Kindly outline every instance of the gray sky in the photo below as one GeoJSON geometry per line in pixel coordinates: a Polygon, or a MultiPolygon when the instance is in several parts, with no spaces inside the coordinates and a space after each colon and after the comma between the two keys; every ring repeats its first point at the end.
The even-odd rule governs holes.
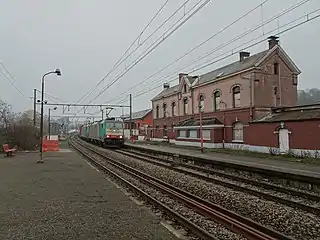
{"type": "MultiPolygon", "coordinates": [[[[15,84],[27,97],[22,96],[0,73],[0,98],[12,104],[15,111],[21,111],[32,108],[32,100],[28,99],[33,93],[34,88],[40,89],[41,77],[44,72],[60,68],[62,72],[62,77],[51,75],[46,79],[46,92],[68,102],[76,102],[109,71],[166,0],[141,0],[137,1],[121,0],[57,0],[53,1],[33,0],[1,0],[0,5],[0,26],[1,30],[0,45],[0,60],[13,76],[15,84]]],[[[261,2],[256,0],[237,1],[233,0],[212,0],[144,59],[121,78],[94,102],[101,104],[117,97],[128,89],[151,75],[238,18],[261,2]]],[[[320,87],[316,70],[319,66],[320,18],[280,35],[280,43],[302,71],[299,80],[299,89],[320,87]]],[[[162,77],[174,72],[177,76],[180,69],[189,62],[259,24],[263,20],[268,19],[300,1],[296,0],[270,0],[265,5],[217,36],[189,55],[145,83],[139,85],[131,91],[133,95],[163,83],[162,77]]],[[[266,38],[271,34],[261,35],[320,7],[320,0],[311,0],[300,7],[252,33],[191,66],[183,70],[188,73],[193,67],[214,58],[256,37],[266,38]]],[[[112,73],[84,103],[88,102],[99,93],[101,89],[123,72],[134,60],[183,15],[183,9],[112,73]]],[[[186,0],[169,0],[168,4],[141,37],[141,42],[180,6],[186,0]]],[[[133,99],[134,111],[151,107],[151,98],[161,91],[162,86],[152,91],[133,99]]],[[[195,73],[204,73],[236,60],[238,53],[231,57],[210,66],[195,73]]],[[[249,49],[252,54],[265,49],[267,45],[266,41],[249,49]]],[[[200,0],[190,0],[186,6],[186,12],[200,0]]],[[[70,108],[72,113],[80,110],[70,108]]],[[[117,103],[118,99],[108,103],[117,103]]],[[[97,112],[97,108],[88,111],[97,112]]]]}

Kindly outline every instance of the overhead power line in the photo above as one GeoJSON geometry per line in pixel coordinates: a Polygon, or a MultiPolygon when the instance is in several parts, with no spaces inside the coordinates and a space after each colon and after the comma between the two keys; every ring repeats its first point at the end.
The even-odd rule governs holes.
{"type": "MultiPolygon", "coordinates": [[[[304,18],[305,18],[305,20],[294,25],[283,30],[278,32],[278,34],[283,34],[288,32],[296,28],[314,20],[320,17],[320,14],[317,15],[313,17],[310,17],[310,15],[320,11],[320,8],[319,8],[294,20],[282,25],[280,27],[281,28],[304,18]]],[[[209,62],[204,65],[198,67],[198,68],[192,70],[187,74],[190,74],[200,70],[220,61],[221,61],[240,52],[266,41],[265,37],[264,39],[257,41],[254,43],[247,46],[236,51],[231,51],[231,53],[214,61],[209,62]]],[[[162,86],[162,84],[157,86],[156,86],[138,94],[132,97],[136,98],[145,94],[162,86]]],[[[271,32],[278,31],[279,27],[276,27],[276,28],[272,30],[267,33],[264,33],[263,36],[271,32]]],[[[116,103],[117,104],[123,103],[124,102],[128,100],[123,100],[116,103]]],[[[177,81],[175,77],[174,79],[170,80],[169,82],[177,81]]],[[[247,44],[252,41],[252,40],[245,43],[246,44],[247,44]]],[[[253,39],[256,40],[257,38],[253,39]]],[[[259,38],[262,36],[258,37],[259,38]]],[[[226,54],[221,54],[224,55],[226,54]]]]}
{"type": "Polygon", "coordinates": [[[24,97],[26,97],[26,95],[16,86],[14,82],[15,80],[14,78],[8,70],[7,70],[2,62],[0,62],[1,67],[5,70],[6,74],[1,70],[0,71],[0,72],[4,77],[7,81],[8,80],[11,85],[24,97]],[[9,77],[7,76],[8,74],[9,76],[9,77]]]}
{"type": "MultiPolygon", "coordinates": [[[[160,82],[165,80],[171,77],[172,76],[176,76],[177,71],[182,71],[187,67],[213,54],[214,53],[219,51],[227,46],[252,33],[262,27],[274,21],[280,17],[292,11],[301,6],[309,1],[310,0],[303,0],[294,5],[271,17],[263,22],[248,30],[244,32],[232,39],[220,45],[212,50],[213,51],[208,52],[183,66],[178,70],[176,70],[171,73],[161,77],[150,83],[148,83],[148,85],[160,82]]],[[[196,49],[197,48],[193,48],[185,54],[178,58],[174,61],[155,73],[140,82],[125,92],[114,98],[111,101],[121,98],[123,96],[128,94],[128,92],[138,86],[141,90],[141,84],[145,83],[150,79],[157,75],[165,69],[171,66],[196,49]]],[[[257,8],[258,7],[255,7],[244,15],[237,19],[240,19],[257,8]]],[[[217,35],[215,34],[214,34],[206,40],[199,45],[198,46],[205,42],[213,36],[217,35]]],[[[261,7],[261,4],[257,5],[261,7]]]]}
{"type": "MultiPolygon", "coordinates": [[[[151,75],[134,86],[129,89],[125,92],[121,94],[120,93],[120,97],[125,94],[126,94],[131,90],[145,82],[154,77],[163,71],[179,61],[202,46],[206,43],[213,39],[220,34],[225,31],[238,22],[253,12],[264,4],[265,4],[270,0],[265,0],[263,1],[253,8],[251,9],[243,15],[239,17],[231,23],[223,28],[219,31],[215,33],[192,49],[176,59],[172,62],[168,64],[164,67],[151,75]]],[[[310,0],[306,0],[308,1],[310,0]]]]}
{"type": "MultiPolygon", "coordinates": [[[[162,43],[170,36],[182,26],[198,12],[207,4],[212,0],[206,0],[198,7],[196,8],[197,4],[198,5],[202,2],[201,0],[190,9],[188,13],[192,11],[195,7],[196,9],[192,13],[170,32],[165,36],[161,37],[155,41],[155,45],[152,48],[148,49],[144,52],[136,59],[132,65],[119,75],[109,84],[101,91],[99,93],[96,97],[89,102],[90,103],[91,103],[95,100],[109,88],[118,81],[128,72],[134,67],[147,56],[162,43]],[[156,43],[159,39],[160,41],[156,43]]],[[[165,34],[170,30],[171,29],[167,30],[165,34]]]]}
{"type": "MultiPolygon", "coordinates": [[[[304,0],[293,6],[268,19],[262,23],[245,32],[226,42],[213,49],[212,51],[208,52],[192,61],[188,63],[177,71],[181,71],[186,68],[197,62],[198,62],[207,57],[217,52],[244,37],[264,26],[276,20],[280,17],[296,9],[296,8],[309,1],[310,0],[304,0]]],[[[173,72],[172,73],[162,77],[163,78],[159,79],[155,82],[152,83],[154,83],[165,80],[166,79],[174,75],[175,77],[177,70],[173,72]]],[[[266,33],[264,31],[262,35],[263,37],[266,33]]],[[[260,35],[259,38],[261,37],[260,35]]]]}
{"type": "MultiPolygon", "coordinates": [[[[139,34],[137,37],[131,44],[120,58],[115,64],[109,72],[96,84],[94,88],[90,90],[81,98],[76,102],[78,103],[90,96],[105,79],[123,62],[131,55],[128,55],[125,59],[124,57],[136,42],[138,41],[138,46],[135,48],[131,54],[141,47],[145,41],[142,43],[139,42],[139,41],[141,37],[145,31],[151,24],[154,20],[160,13],[167,4],[169,0],[166,0],[165,2],[156,13],[148,23],[139,34]]],[[[147,39],[149,39],[159,28],[158,29],[149,35],[147,39]]],[[[185,2],[184,6],[186,4],[185,2]]],[[[161,27],[163,26],[162,24],[161,27]]]]}
{"type": "MultiPolygon", "coordinates": [[[[45,97],[46,96],[54,102],[59,101],[63,102],[65,101],[55,96],[53,96],[53,95],[46,92],[44,92],[45,97]]],[[[40,90],[36,89],[37,92],[41,94],[42,92],[40,90]]]]}

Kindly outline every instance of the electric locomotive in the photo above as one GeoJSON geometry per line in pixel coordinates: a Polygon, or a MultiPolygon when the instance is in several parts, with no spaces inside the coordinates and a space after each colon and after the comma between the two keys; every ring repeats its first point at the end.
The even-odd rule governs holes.
{"type": "Polygon", "coordinates": [[[80,127],[80,138],[81,138],[86,141],[94,143],[105,147],[119,147],[123,146],[124,142],[124,129],[123,122],[114,118],[109,118],[102,120],[91,123],[86,124],[80,127]]]}

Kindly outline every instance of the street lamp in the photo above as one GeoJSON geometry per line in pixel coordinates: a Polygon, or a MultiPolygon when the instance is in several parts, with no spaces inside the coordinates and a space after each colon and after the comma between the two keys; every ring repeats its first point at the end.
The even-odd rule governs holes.
{"type": "Polygon", "coordinates": [[[57,107],[53,107],[55,108],[49,108],[48,119],[48,137],[50,141],[51,126],[51,118],[50,120],[51,115],[51,111],[57,110],[57,107]]]}
{"type": "Polygon", "coordinates": [[[42,76],[42,80],[41,95],[41,111],[40,128],[40,160],[37,161],[37,163],[43,163],[43,153],[42,149],[43,139],[43,119],[44,111],[43,107],[44,101],[44,81],[46,76],[50,74],[57,74],[57,76],[61,76],[61,71],[58,69],[54,70],[56,71],[51,71],[46,73],[42,76]]]}

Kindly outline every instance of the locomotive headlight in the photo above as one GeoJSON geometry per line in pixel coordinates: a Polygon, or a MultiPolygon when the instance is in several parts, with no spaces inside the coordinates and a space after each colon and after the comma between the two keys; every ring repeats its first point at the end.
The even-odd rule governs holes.
{"type": "Polygon", "coordinates": [[[120,136],[121,139],[123,136],[120,136]]]}

